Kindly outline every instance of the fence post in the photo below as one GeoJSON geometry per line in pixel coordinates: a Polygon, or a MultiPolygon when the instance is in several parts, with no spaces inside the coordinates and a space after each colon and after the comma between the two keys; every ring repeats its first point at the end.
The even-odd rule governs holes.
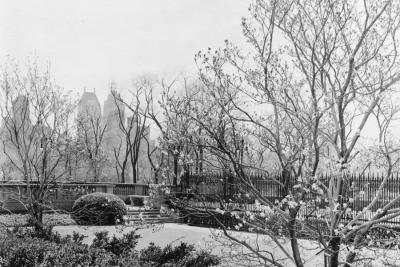
{"type": "Polygon", "coordinates": [[[189,180],[190,174],[189,170],[186,170],[184,174],[183,179],[181,181],[181,193],[187,192],[189,187],[189,180]]]}
{"type": "MultiPolygon", "coordinates": [[[[181,192],[183,192],[184,186],[184,180],[186,180],[186,179],[187,174],[185,170],[183,177],[181,178],[180,185],[181,192]],[[182,179],[183,178],[185,179],[182,179]]],[[[177,186],[176,188],[178,188],[177,186]]]]}
{"type": "Polygon", "coordinates": [[[228,194],[227,189],[227,174],[225,170],[224,170],[223,174],[224,190],[224,199],[226,203],[227,201],[227,192],[228,194]]]}
{"type": "Polygon", "coordinates": [[[106,193],[108,193],[113,194],[113,190],[115,186],[114,184],[107,184],[106,187],[106,193]]]}

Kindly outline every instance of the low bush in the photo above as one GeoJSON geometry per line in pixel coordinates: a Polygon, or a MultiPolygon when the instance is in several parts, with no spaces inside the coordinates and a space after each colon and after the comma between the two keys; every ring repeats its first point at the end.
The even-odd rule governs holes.
{"type": "Polygon", "coordinates": [[[140,255],[140,261],[145,263],[149,263],[153,266],[161,267],[164,266],[182,266],[189,267],[214,266],[219,264],[219,258],[204,251],[196,252],[194,246],[186,244],[182,242],[179,246],[173,247],[170,245],[166,246],[164,249],[151,243],[146,249],[141,250],[140,255]]]}
{"type": "Polygon", "coordinates": [[[83,240],[86,236],[74,231],[72,235],[68,235],[63,237],[58,233],[53,231],[53,226],[47,226],[43,228],[43,231],[37,231],[31,227],[17,227],[11,228],[6,230],[6,235],[16,238],[35,238],[56,243],[60,243],[73,242],[80,245],[83,244],[83,240]]]}
{"type": "Polygon", "coordinates": [[[112,194],[96,192],[96,193],[89,194],[82,196],[76,200],[72,208],[72,212],[71,217],[75,220],[77,224],[82,225],[112,225],[124,222],[123,221],[123,216],[127,214],[127,210],[126,206],[122,200],[118,197],[112,194]]]}
{"type": "Polygon", "coordinates": [[[120,238],[113,236],[110,240],[108,236],[108,232],[103,231],[101,232],[95,233],[95,237],[91,246],[91,248],[95,248],[102,249],[108,252],[110,252],[118,256],[132,252],[133,252],[141,235],[136,234],[134,230],[129,233],[125,234],[120,238]]]}
{"type": "Polygon", "coordinates": [[[11,238],[4,240],[0,245],[0,265],[5,267],[12,266],[89,266],[93,261],[97,261],[93,257],[96,251],[89,251],[87,246],[70,242],[62,243],[57,243],[38,238],[27,237],[25,238],[11,238]]]}
{"type": "Polygon", "coordinates": [[[163,249],[153,244],[139,252],[135,249],[139,236],[133,231],[119,238],[115,237],[109,238],[106,232],[96,233],[93,243],[89,246],[82,243],[84,236],[75,233],[71,236],[62,237],[57,234],[51,234],[45,238],[40,238],[35,236],[35,232],[24,229],[19,229],[0,236],[0,266],[8,267],[17,266],[41,266],[45,267],[56,266],[70,267],[75,266],[134,266],[152,267],[157,266],[161,267],[172,266],[190,267],[213,266],[219,264],[219,259],[205,251],[196,251],[193,246],[183,243],[176,247],[167,246],[163,249]]]}

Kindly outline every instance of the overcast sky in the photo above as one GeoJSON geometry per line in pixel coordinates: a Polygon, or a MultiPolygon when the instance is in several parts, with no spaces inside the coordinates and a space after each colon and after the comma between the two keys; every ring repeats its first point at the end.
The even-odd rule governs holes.
{"type": "Polygon", "coordinates": [[[95,88],[101,102],[105,99],[109,82],[114,81],[126,86],[133,77],[145,74],[154,74],[160,77],[182,73],[191,74],[195,73],[194,54],[199,50],[223,45],[223,39],[241,42],[240,22],[242,16],[246,15],[250,0],[140,0],[118,1],[104,0],[82,1],[29,0],[25,1],[0,1],[0,59],[2,63],[8,55],[22,63],[29,57],[37,57],[41,63],[50,62],[53,75],[58,84],[69,90],[82,92],[84,87],[90,89],[95,88]]]}

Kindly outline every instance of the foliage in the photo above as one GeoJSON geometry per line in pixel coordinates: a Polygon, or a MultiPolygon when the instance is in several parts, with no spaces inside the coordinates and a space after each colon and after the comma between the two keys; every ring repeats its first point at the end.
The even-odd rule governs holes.
{"type": "Polygon", "coordinates": [[[173,248],[170,244],[163,249],[152,242],[146,249],[141,250],[140,255],[141,261],[152,263],[152,266],[185,266],[189,267],[202,266],[214,266],[219,264],[219,259],[215,256],[208,253],[204,251],[195,252],[195,248],[191,245],[186,245],[188,244],[182,242],[179,246],[173,248]]]}
{"type": "Polygon", "coordinates": [[[204,251],[200,251],[196,252],[193,246],[182,243],[176,247],[167,246],[163,249],[151,243],[148,247],[139,252],[135,249],[139,236],[133,231],[119,238],[115,237],[109,239],[106,232],[96,233],[96,237],[90,246],[82,243],[83,236],[75,232],[72,236],[61,237],[59,234],[51,234],[47,239],[35,236],[35,232],[28,229],[18,229],[8,233],[4,236],[0,236],[0,265],[5,267],[18,266],[131,266],[212,266],[218,264],[218,258],[204,251]]]}
{"type": "Polygon", "coordinates": [[[91,248],[96,248],[105,250],[106,252],[110,252],[118,256],[128,253],[133,252],[141,235],[136,234],[134,230],[129,233],[125,234],[120,238],[113,236],[110,241],[108,236],[108,232],[104,231],[102,232],[95,233],[95,237],[91,246],[91,248]]]}
{"type": "MultiPolygon", "coordinates": [[[[2,266],[77,266],[118,266],[118,258],[114,255],[110,253],[104,253],[104,251],[100,249],[92,249],[85,245],[72,243],[74,242],[57,243],[38,238],[29,238],[21,238],[7,239],[1,244],[0,251],[0,256],[2,260],[2,266]]],[[[131,266],[139,266],[136,259],[131,256],[131,266]]]]}
{"type": "Polygon", "coordinates": [[[53,231],[53,226],[44,227],[44,231],[39,232],[32,228],[24,227],[15,227],[8,230],[6,232],[8,236],[19,238],[37,238],[48,241],[60,244],[61,243],[65,243],[72,242],[79,245],[83,245],[83,240],[86,236],[74,231],[72,235],[67,235],[63,237],[58,233],[53,231]]]}
{"type": "Polygon", "coordinates": [[[39,264],[43,266],[58,266],[62,265],[69,266],[75,266],[79,264],[83,264],[90,263],[92,260],[87,247],[78,241],[76,243],[72,242],[72,238],[70,236],[63,238],[57,235],[51,236],[51,238],[46,239],[35,236],[35,231],[19,231],[13,235],[8,235],[1,245],[0,250],[0,256],[2,260],[2,266],[35,266],[39,264]]]}
{"type": "Polygon", "coordinates": [[[118,223],[122,223],[123,217],[127,213],[127,209],[123,201],[118,197],[112,194],[98,192],[89,194],[82,196],[76,200],[72,208],[72,212],[71,216],[78,224],[83,225],[113,225],[118,223]]]}

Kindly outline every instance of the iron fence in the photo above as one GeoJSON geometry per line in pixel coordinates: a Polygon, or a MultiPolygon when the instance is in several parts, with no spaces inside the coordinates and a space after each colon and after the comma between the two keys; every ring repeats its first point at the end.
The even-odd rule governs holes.
{"type": "MultiPolygon", "coordinates": [[[[245,209],[255,209],[255,199],[254,195],[249,193],[252,186],[263,197],[274,203],[285,198],[289,190],[293,191],[298,182],[293,176],[285,177],[281,174],[251,173],[247,174],[245,178],[240,180],[232,174],[220,172],[213,173],[195,174],[186,174],[184,182],[184,187],[183,191],[190,192],[200,197],[202,202],[208,202],[209,206],[214,208],[219,206],[219,200],[239,205],[245,209]]],[[[341,199],[343,202],[350,203],[349,207],[351,210],[343,220],[349,220],[365,209],[374,199],[385,177],[385,173],[371,173],[361,174],[353,173],[347,175],[343,180],[343,185],[341,191],[341,199]]],[[[371,218],[378,209],[382,208],[397,197],[400,197],[400,178],[398,173],[394,173],[388,177],[386,182],[381,189],[381,193],[376,202],[369,210],[365,211],[361,220],[367,220],[371,218]]],[[[328,203],[324,201],[324,195],[320,196],[313,193],[307,193],[304,200],[306,204],[301,208],[299,213],[301,217],[309,217],[322,216],[326,209],[328,203]],[[321,203],[315,200],[321,198],[321,203]]],[[[323,174],[317,178],[327,187],[330,180],[338,178],[329,174],[323,174]]],[[[389,223],[400,223],[400,216],[390,220],[389,223]]],[[[400,201],[397,201],[391,208],[400,208],[400,201]]]]}

